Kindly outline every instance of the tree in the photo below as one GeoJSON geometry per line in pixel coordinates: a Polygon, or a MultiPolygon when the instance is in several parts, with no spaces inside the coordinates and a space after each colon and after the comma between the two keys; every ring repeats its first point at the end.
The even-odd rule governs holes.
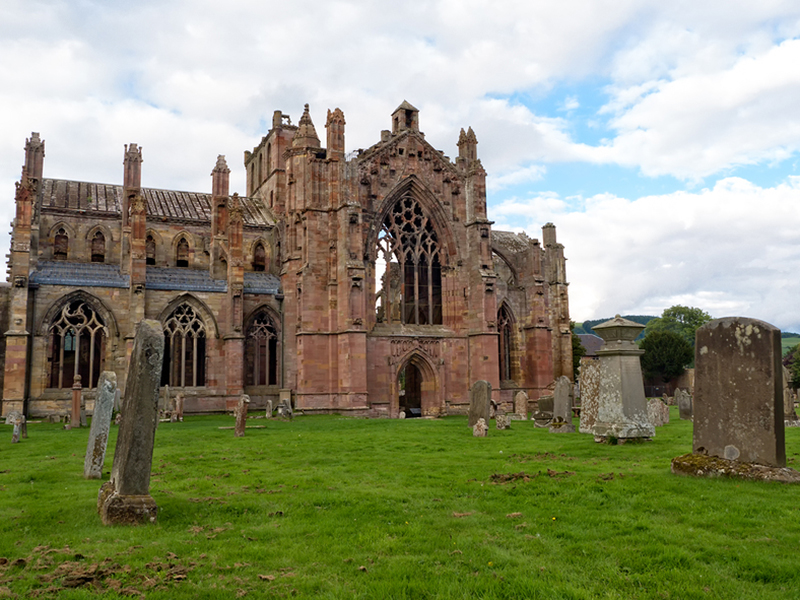
{"type": "Polygon", "coordinates": [[[682,374],[687,366],[693,362],[694,352],[692,347],[683,336],[673,331],[654,331],[645,336],[639,346],[645,351],[641,358],[642,367],[647,378],[660,377],[666,383],[682,374]]]}
{"type": "Polygon", "coordinates": [[[789,349],[783,358],[782,362],[783,366],[787,368],[790,374],[790,386],[797,390],[800,385],[800,344],[798,344],[789,349]]]}
{"type": "Polygon", "coordinates": [[[698,328],[713,319],[710,315],[698,308],[676,305],[664,310],[661,317],[653,319],[646,324],[645,331],[645,338],[654,332],[669,331],[678,334],[693,348],[695,343],[695,333],[698,328]]]}
{"type": "Polygon", "coordinates": [[[586,355],[586,351],[581,342],[579,335],[574,332],[576,322],[570,321],[570,326],[572,341],[573,379],[577,381],[580,362],[581,358],[586,355]]]}

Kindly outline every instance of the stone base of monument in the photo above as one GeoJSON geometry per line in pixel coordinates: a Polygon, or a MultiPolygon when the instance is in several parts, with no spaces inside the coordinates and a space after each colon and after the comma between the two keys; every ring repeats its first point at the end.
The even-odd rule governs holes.
{"type": "Polygon", "coordinates": [[[553,417],[552,412],[537,411],[532,414],[531,418],[534,422],[535,427],[542,428],[548,427],[553,417]]]}
{"type": "Polygon", "coordinates": [[[653,425],[632,422],[624,423],[608,423],[596,422],[592,430],[596,442],[607,441],[610,437],[623,443],[623,440],[633,439],[652,438],[655,434],[655,429],[653,425]]]}
{"type": "Polygon", "coordinates": [[[800,427],[800,419],[798,419],[795,415],[794,419],[788,418],[790,419],[785,419],[784,424],[785,427],[800,427]]]}
{"type": "Polygon", "coordinates": [[[686,475],[697,477],[724,477],[747,480],[760,481],[776,481],[786,483],[800,483],[800,472],[787,467],[775,467],[731,460],[713,456],[689,453],[672,459],[671,472],[675,474],[686,475]]]}
{"type": "Polygon", "coordinates": [[[158,507],[151,495],[121,495],[116,492],[113,483],[109,481],[102,484],[98,497],[98,512],[104,525],[122,524],[128,525],[156,523],[158,507]]]}
{"type": "Polygon", "coordinates": [[[571,421],[562,420],[558,420],[554,419],[550,423],[548,428],[550,433],[575,433],[576,429],[571,421]]]}

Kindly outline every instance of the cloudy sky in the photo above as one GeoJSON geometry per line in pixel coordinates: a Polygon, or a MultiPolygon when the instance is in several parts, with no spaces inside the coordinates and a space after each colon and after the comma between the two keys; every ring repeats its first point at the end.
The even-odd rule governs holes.
{"type": "MultiPolygon", "coordinates": [[[[657,314],[674,303],[700,307],[715,317],[741,315],[763,319],[785,330],[800,331],[800,6],[796,0],[559,0],[327,0],[323,1],[217,0],[4,0],[0,28],[0,195],[0,220],[10,221],[25,139],[35,130],[46,140],[45,177],[121,183],[123,144],[136,142],[144,148],[143,182],[147,187],[208,191],[217,154],[225,154],[232,169],[232,190],[244,193],[243,151],[256,145],[268,129],[274,109],[290,114],[296,123],[306,102],[323,137],[326,109],[340,107],[345,112],[347,151],[372,145],[390,125],[390,112],[405,99],[420,109],[420,127],[434,146],[455,157],[459,128],[472,126],[479,140],[478,153],[488,172],[489,211],[497,229],[523,230],[539,239],[542,224],[554,221],[568,258],[572,318],[578,321],[621,314],[657,314]]],[[[0,248],[9,247],[4,230],[0,248]]]]}

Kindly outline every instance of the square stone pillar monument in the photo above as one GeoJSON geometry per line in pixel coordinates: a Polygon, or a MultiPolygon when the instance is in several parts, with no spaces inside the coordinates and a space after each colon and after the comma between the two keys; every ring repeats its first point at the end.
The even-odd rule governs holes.
{"type": "Polygon", "coordinates": [[[644,353],[634,341],[645,326],[617,316],[613,319],[592,328],[605,342],[602,348],[597,351],[599,358],[599,389],[597,411],[597,419],[592,428],[592,432],[597,440],[612,438],[620,439],[645,438],[654,436],[655,428],[649,421],[640,361],[640,356],[644,353]]]}

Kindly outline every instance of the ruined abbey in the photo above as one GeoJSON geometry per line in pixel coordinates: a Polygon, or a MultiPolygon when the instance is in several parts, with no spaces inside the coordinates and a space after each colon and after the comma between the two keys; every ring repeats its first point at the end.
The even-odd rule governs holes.
{"type": "Polygon", "coordinates": [[[81,385],[90,408],[100,372],[111,369],[124,385],[136,324],[147,318],[162,322],[166,340],[161,386],[184,393],[186,413],[229,410],[243,393],[250,394],[253,409],[290,398],[295,410],[386,417],[460,414],[468,408],[470,386],[479,379],[491,382],[494,401],[508,404],[519,389],[535,400],[561,375],[573,376],[565,260],[552,223],[543,226],[541,241],[522,234],[494,231],[486,213],[486,177],[472,129],[460,130],[455,161],[426,142],[416,108],[404,101],[391,116],[391,126],[370,149],[345,152],[345,117],[340,109],[327,112],[323,148],[307,106],[298,123],[276,110],[269,132],[252,151],[245,152],[246,194],[230,194],[227,160],[220,155],[211,173],[210,193],[143,188],[142,149],[133,143],[125,147],[122,184],[82,182],[44,177],[44,142],[36,132],[27,140],[21,179],[17,186],[7,287],[3,288],[0,325],[5,333],[2,414],[18,409],[31,417],[68,413],[73,385],[81,385]]]}

